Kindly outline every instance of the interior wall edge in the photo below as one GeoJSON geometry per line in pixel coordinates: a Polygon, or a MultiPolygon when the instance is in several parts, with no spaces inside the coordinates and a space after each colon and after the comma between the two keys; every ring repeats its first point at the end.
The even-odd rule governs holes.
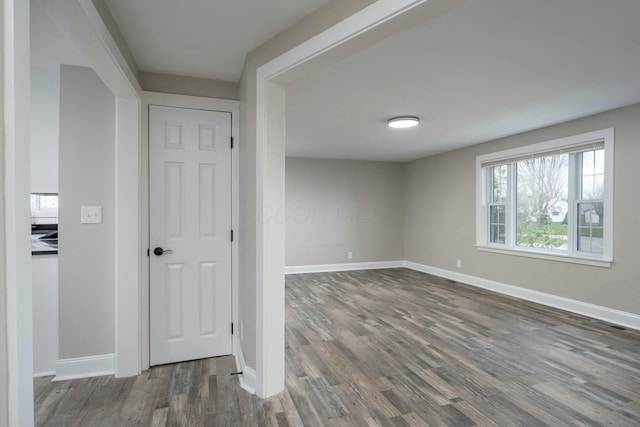
{"type": "Polygon", "coordinates": [[[2,11],[2,23],[0,27],[2,50],[2,89],[3,113],[2,117],[4,158],[2,165],[3,183],[4,263],[2,273],[4,284],[3,288],[5,301],[2,313],[5,324],[6,356],[0,361],[6,368],[3,389],[6,384],[6,394],[0,407],[4,412],[1,416],[9,426],[28,427],[34,425],[33,375],[32,300],[30,221],[30,205],[29,201],[30,187],[30,112],[30,36],[29,32],[30,2],[19,0],[3,0],[0,4],[2,11]]]}
{"type": "Polygon", "coordinates": [[[141,79],[141,72],[137,63],[131,50],[115,21],[109,9],[104,0],[91,0],[94,7],[104,24],[111,37],[121,53],[127,64],[138,81],[141,79]]]}
{"type": "MultiPolygon", "coordinates": [[[[4,186],[5,164],[5,136],[4,129],[5,123],[4,108],[4,70],[5,66],[4,55],[4,45],[5,31],[0,31],[0,97],[3,101],[0,104],[0,271],[6,271],[5,264],[6,255],[5,248],[5,201],[4,186]]],[[[7,331],[7,323],[6,315],[7,311],[6,298],[6,278],[4,274],[0,274],[0,313],[4,313],[0,317],[0,425],[8,425],[8,370],[7,331]]],[[[0,0],[0,22],[4,23],[4,0],[0,0]]]]}

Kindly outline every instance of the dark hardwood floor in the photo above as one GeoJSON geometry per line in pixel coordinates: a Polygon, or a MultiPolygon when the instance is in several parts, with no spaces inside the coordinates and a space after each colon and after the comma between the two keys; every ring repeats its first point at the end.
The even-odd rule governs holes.
{"type": "Polygon", "coordinates": [[[243,391],[230,373],[235,369],[232,356],[155,367],[137,377],[125,379],[105,377],[51,383],[50,378],[36,379],[36,424],[42,426],[427,426],[596,426],[640,426],[640,332],[618,328],[599,321],[466,286],[452,281],[404,269],[287,275],[286,392],[264,401],[243,391]]]}

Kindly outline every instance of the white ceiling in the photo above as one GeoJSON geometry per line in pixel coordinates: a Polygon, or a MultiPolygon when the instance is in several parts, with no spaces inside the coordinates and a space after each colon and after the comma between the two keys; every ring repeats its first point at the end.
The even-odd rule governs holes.
{"type": "Polygon", "coordinates": [[[230,81],[239,81],[246,54],[329,1],[327,0],[190,0],[186,1],[166,0],[104,0],[142,71],[230,81]]]}
{"type": "Polygon", "coordinates": [[[385,40],[351,57],[329,66],[287,87],[287,156],[406,161],[635,103],[640,102],[640,0],[483,0],[470,1],[424,24],[385,40]],[[386,119],[397,115],[417,115],[423,119],[419,127],[405,130],[391,130],[386,127],[386,119]]]}
{"type": "MultiPolygon", "coordinates": [[[[445,13],[290,84],[287,88],[287,156],[306,157],[406,161],[640,102],[640,0],[468,0],[445,13]],[[416,115],[422,118],[420,127],[394,131],[386,127],[386,119],[399,115],[416,115]]],[[[238,81],[246,54],[329,0],[214,1],[210,0],[105,0],[142,70],[162,73],[238,81]]],[[[86,65],[78,52],[63,37],[36,3],[32,0],[32,64],[42,66],[56,66],[60,63],[86,65]]]]}

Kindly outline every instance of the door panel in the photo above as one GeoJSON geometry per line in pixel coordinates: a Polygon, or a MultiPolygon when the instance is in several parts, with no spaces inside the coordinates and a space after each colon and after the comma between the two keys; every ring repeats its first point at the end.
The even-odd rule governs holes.
{"type": "Polygon", "coordinates": [[[231,113],[150,106],[149,117],[150,165],[150,361],[153,365],[227,354],[231,354],[231,147],[231,113]],[[160,255],[153,254],[156,247],[166,251],[160,255]]]}

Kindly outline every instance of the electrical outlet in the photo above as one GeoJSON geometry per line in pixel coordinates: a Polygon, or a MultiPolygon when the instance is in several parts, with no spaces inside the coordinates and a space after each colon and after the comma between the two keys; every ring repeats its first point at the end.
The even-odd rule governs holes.
{"type": "Polygon", "coordinates": [[[462,267],[462,263],[460,259],[458,259],[456,264],[457,266],[457,268],[461,268],[462,267]]]}
{"type": "Polygon", "coordinates": [[[347,257],[349,258],[347,259],[351,259],[353,258],[353,254],[352,252],[348,252],[347,257]]]}

